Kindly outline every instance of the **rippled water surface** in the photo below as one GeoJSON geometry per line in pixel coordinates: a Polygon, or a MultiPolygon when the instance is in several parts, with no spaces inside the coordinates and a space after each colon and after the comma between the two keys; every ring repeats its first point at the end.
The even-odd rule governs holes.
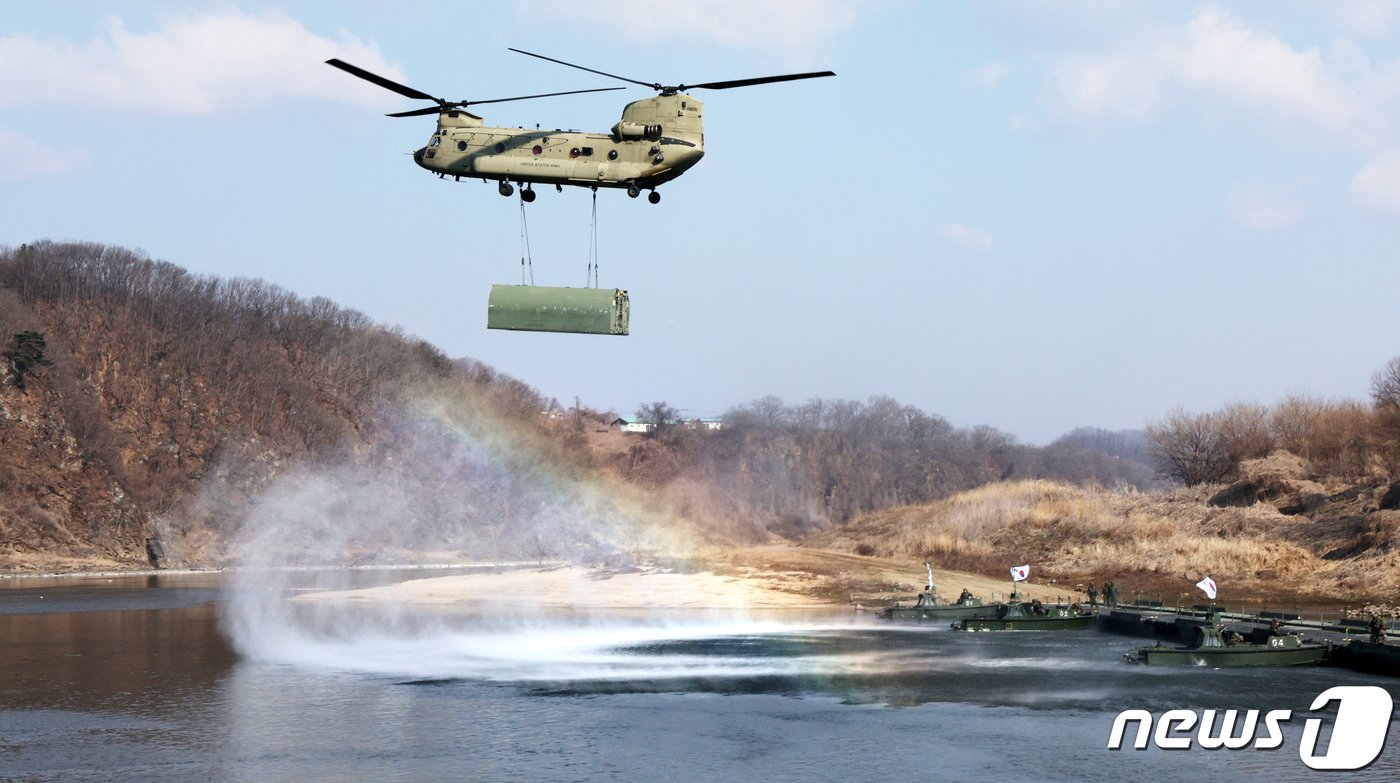
{"type": "Polygon", "coordinates": [[[1093,632],[964,634],[937,627],[893,627],[843,613],[599,613],[565,618],[293,609],[279,626],[232,645],[220,620],[230,607],[216,577],[59,580],[0,585],[0,780],[519,780],[572,781],[1155,780],[1394,780],[1400,777],[1400,751],[1389,747],[1374,766],[1356,773],[1317,773],[1297,757],[1302,720],[1315,696],[1333,685],[1381,684],[1398,696],[1394,681],[1331,669],[1249,670],[1150,669],[1123,664],[1120,657],[1140,641],[1093,632]],[[1281,750],[1110,751],[1105,747],[1114,716],[1128,709],[1293,709],[1281,750]]]}

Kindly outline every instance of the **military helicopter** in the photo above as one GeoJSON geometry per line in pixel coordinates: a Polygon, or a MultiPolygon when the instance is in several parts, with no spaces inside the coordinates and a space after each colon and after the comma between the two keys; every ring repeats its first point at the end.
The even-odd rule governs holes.
{"type": "Polygon", "coordinates": [[[632,199],[649,189],[648,200],[655,205],[661,198],[655,188],[683,174],[703,157],[703,103],[685,92],[692,89],[723,89],[836,75],[826,71],[670,86],[627,78],[513,48],[515,52],[657,90],[660,95],[627,104],[620,120],[608,133],[514,128],[485,127],[482,118],[465,110],[470,105],[622,89],[613,87],[477,101],[449,101],[395,82],[338,59],[325,61],[330,65],[409,98],[434,101],[436,106],[389,114],[390,118],[438,114],[437,129],[426,145],[412,153],[416,164],[439,175],[497,181],[500,195],[510,197],[518,184],[522,201],[534,201],[534,184],[565,186],[624,188],[632,199]]]}

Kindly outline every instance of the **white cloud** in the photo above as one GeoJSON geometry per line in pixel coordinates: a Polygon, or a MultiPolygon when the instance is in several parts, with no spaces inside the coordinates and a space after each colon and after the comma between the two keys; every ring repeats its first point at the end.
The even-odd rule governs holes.
{"type": "Polygon", "coordinates": [[[572,0],[517,0],[517,10],[523,18],[548,18],[555,24],[587,25],[614,35],[623,41],[652,43],[658,41],[717,43],[726,46],[778,51],[787,62],[806,63],[814,56],[814,50],[854,23],[857,14],[852,5],[838,0],[676,0],[659,5],[653,0],[599,0],[583,3],[572,0]]]}
{"type": "Polygon", "coordinates": [[[1152,27],[1129,37],[1113,48],[1097,52],[1076,52],[1055,58],[1047,65],[1041,99],[1056,116],[1093,120],[1110,119],[1146,120],[1155,118],[1169,106],[1184,111],[1201,111],[1204,100],[1213,114],[1241,115],[1246,108],[1263,112],[1267,119],[1300,119],[1326,132],[1357,141],[1373,135],[1384,113],[1376,107],[1387,99],[1385,79],[1347,47],[1329,60],[1318,47],[1294,48],[1272,33],[1250,28],[1238,19],[1214,7],[1207,7],[1178,27],[1152,27]]]}
{"type": "Polygon", "coordinates": [[[86,165],[89,160],[88,154],[80,150],[62,152],[43,146],[27,136],[0,126],[0,181],[14,181],[56,175],[86,165]]]}
{"type": "Polygon", "coordinates": [[[1228,98],[1237,99],[1304,117],[1325,126],[1344,127],[1352,123],[1361,111],[1361,105],[1349,86],[1341,82],[1340,75],[1324,61],[1318,47],[1296,50],[1271,34],[1252,30],[1217,9],[1209,8],[1202,11],[1186,25],[1183,41],[1163,53],[1173,74],[1189,87],[1212,90],[1228,98]]]}
{"type": "Polygon", "coordinates": [[[1353,180],[1351,187],[1351,194],[1354,201],[1365,207],[1394,216],[1400,216],[1400,151],[1393,151],[1376,156],[1367,162],[1353,180]]]}
{"type": "Polygon", "coordinates": [[[1226,201],[1227,210],[1238,221],[1248,228],[1269,229],[1281,228],[1297,224],[1306,214],[1306,206],[1298,187],[1275,187],[1259,183],[1244,183],[1233,188],[1226,201]]]}
{"type": "Polygon", "coordinates": [[[0,109],[49,104],[169,114],[204,114],[295,98],[315,98],[375,107],[393,105],[394,95],[322,64],[328,57],[339,57],[398,81],[399,69],[385,62],[376,45],[342,32],[336,40],[309,32],[299,22],[281,13],[245,14],[234,10],[165,18],[156,31],[130,31],[119,17],[105,19],[97,36],[84,42],[22,34],[0,37],[0,109]]]}
{"type": "Polygon", "coordinates": [[[993,247],[996,242],[995,237],[988,233],[959,223],[947,223],[942,228],[942,234],[956,243],[965,247],[976,250],[987,250],[993,247]]]}

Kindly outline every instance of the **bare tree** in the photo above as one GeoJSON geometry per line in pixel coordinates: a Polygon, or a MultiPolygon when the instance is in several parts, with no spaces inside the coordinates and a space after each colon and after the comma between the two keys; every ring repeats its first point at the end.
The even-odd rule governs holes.
{"type": "Polygon", "coordinates": [[[1215,416],[1209,413],[1193,414],[1177,407],[1160,421],[1149,424],[1146,431],[1152,453],[1162,475],[1190,485],[1223,481],[1227,478],[1232,468],[1228,453],[1221,439],[1215,416]]]}
{"type": "Polygon", "coordinates": [[[1297,395],[1286,398],[1276,406],[1270,416],[1270,426],[1276,446],[1306,459],[1311,459],[1318,426],[1323,414],[1325,404],[1321,399],[1306,396],[1297,395]]]}
{"type": "Polygon", "coordinates": [[[1393,475],[1400,470],[1400,356],[1393,358],[1372,377],[1372,398],[1375,416],[1374,437],[1376,451],[1385,469],[1393,475]]]}
{"type": "Polygon", "coordinates": [[[1371,391],[1372,399],[1378,409],[1386,409],[1400,411],[1400,355],[1393,358],[1380,370],[1373,375],[1371,391]]]}
{"type": "Polygon", "coordinates": [[[1254,403],[1239,402],[1231,404],[1215,415],[1215,425],[1223,448],[1231,464],[1232,473],[1242,461],[1267,457],[1273,451],[1273,438],[1270,428],[1270,410],[1264,406],[1254,403]]]}
{"type": "Polygon", "coordinates": [[[659,439],[668,434],[680,421],[680,411],[663,401],[657,401],[650,403],[641,403],[635,414],[642,421],[652,425],[653,436],[659,439]]]}

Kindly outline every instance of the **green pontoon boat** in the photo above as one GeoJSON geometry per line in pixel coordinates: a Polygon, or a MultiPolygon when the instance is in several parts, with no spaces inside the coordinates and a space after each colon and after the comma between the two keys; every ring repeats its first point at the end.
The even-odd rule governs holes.
{"type": "Polygon", "coordinates": [[[890,606],[883,610],[879,616],[884,619],[921,622],[930,621],[938,621],[943,622],[965,618],[992,616],[998,608],[997,604],[986,605],[981,600],[965,592],[956,603],[939,603],[936,591],[926,590],[918,596],[917,602],[912,606],[890,606]]]}
{"type": "Polygon", "coordinates": [[[1323,663],[1330,649],[1330,644],[1305,640],[1294,634],[1272,634],[1266,629],[1256,629],[1247,636],[1213,625],[1196,628],[1194,642],[1188,647],[1169,647],[1160,645],[1140,648],[1136,654],[1128,653],[1123,657],[1129,662],[1151,665],[1180,665],[1218,668],[1256,666],[1287,666],[1323,663]]]}
{"type": "Polygon", "coordinates": [[[989,617],[966,618],[952,624],[954,630],[973,631],[1032,631],[1075,630],[1089,628],[1095,624],[1095,615],[1084,611],[1078,607],[1061,605],[1043,606],[1037,601],[1028,602],[1014,601],[1012,603],[996,605],[994,613],[989,617]]]}

